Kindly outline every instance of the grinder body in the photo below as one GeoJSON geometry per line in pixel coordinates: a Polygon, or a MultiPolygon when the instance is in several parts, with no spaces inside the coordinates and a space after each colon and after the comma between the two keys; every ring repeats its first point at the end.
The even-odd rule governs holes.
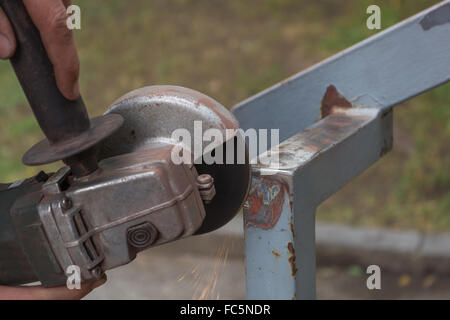
{"type": "Polygon", "coordinates": [[[33,178],[0,187],[0,285],[18,285],[39,281],[46,287],[66,284],[69,267],[79,267],[81,282],[99,279],[105,271],[131,262],[139,251],[193,235],[213,231],[224,225],[236,215],[246,198],[249,189],[251,174],[247,150],[237,122],[231,113],[216,101],[194,90],[170,86],[153,86],[136,90],[117,100],[103,116],[90,120],[81,97],[74,101],[66,100],[58,90],[53,69],[39,35],[20,0],[0,0],[0,5],[11,20],[17,39],[17,51],[11,62],[21,85],[46,139],[31,148],[22,159],[26,165],[39,165],[63,159],[66,165],[53,175],[42,173],[33,178]],[[184,129],[194,138],[193,145],[182,147],[193,161],[174,163],[173,152],[181,143],[170,134],[179,129],[184,129]],[[211,144],[196,138],[196,123],[204,124],[204,129],[216,129],[218,140],[211,144]],[[219,155],[221,161],[210,163],[204,159],[219,155]],[[201,154],[191,153],[199,145],[201,154]]]}
{"type": "Polygon", "coordinates": [[[124,126],[98,146],[98,169],[88,175],[76,177],[69,166],[62,167],[57,173],[47,175],[43,173],[32,179],[13,184],[0,193],[0,285],[15,285],[39,281],[45,286],[58,286],[66,283],[70,266],[80,267],[82,282],[97,279],[106,271],[131,262],[139,251],[190,236],[216,230],[232,219],[240,209],[247,196],[251,177],[247,151],[243,138],[237,129],[224,120],[222,116],[233,117],[230,113],[213,100],[197,92],[181,87],[154,86],[135,90],[133,99],[127,95],[118,100],[107,112],[123,115],[124,126]],[[223,133],[224,141],[190,162],[175,164],[173,160],[173,152],[180,146],[179,142],[165,135],[177,129],[193,130],[193,122],[200,122],[223,133]],[[173,108],[184,114],[178,121],[156,124],[173,108]],[[226,163],[227,154],[231,151],[236,158],[240,152],[245,152],[244,163],[226,163]],[[207,164],[204,159],[213,153],[222,154],[223,159],[217,163],[207,164]]]}
{"type": "Polygon", "coordinates": [[[100,162],[98,169],[93,175],[71,182],[70,167],[64,167],[50,177],[19,186],[0,192],[0,201],[5,210],[1,212],[0,251],[0,284],[13,285],[39,281],[45,286],[56,286],[65,284],[67,280],[66,271],[72,266],[80,267],[82,281],[98,279],[105,271],[128,263],[134,259],[137,253],[147,248],[192,235],[201,225],[205,217],[204,205],[196,184],[197,174],[195,167],[186,165],[173,165],[170,159],[170,145],[156,145],[147,150],[110,158],[100,162]]]}

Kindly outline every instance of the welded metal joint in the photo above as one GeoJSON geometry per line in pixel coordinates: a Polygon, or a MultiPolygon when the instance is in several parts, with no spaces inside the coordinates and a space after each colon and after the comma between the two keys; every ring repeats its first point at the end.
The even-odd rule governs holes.
{"type": "Polygon", "coordinates": [[[244,210],[246,250],[246,267],[247,299],[310,299],[315,297],[315,212],[318,205],[392,149],[392,107],[423,92],[450,81],[450,41],[445,41],[450,33],[450,1],[446,0],[318,64],[283,81],[235,106],[233,110],[243,129],[279,129],[281,144],[278,149],[280,166],[272,167],[259,164],[253,167],[253,177],[250,194],[244,210]]]}
{"type": "MultiPolygon", "coordinates": [[[[392,147],[392,112],[380,110],[376,108],[341,108],[332,106],[329,110],[329,114],[300,133],[286,140],[278,146],[279,157],[278,166],[263,165],[269,161],[262,161],[253,167],[253,180],[247,203],[244,209],[244,217],[246,240],[246,263],[247,299],[308,299],[315,298],[315,213],[317,206],[341,187],[376,161],[392,147]]],[[[265,153],[259,157],[264,158],[265,153]]]]}

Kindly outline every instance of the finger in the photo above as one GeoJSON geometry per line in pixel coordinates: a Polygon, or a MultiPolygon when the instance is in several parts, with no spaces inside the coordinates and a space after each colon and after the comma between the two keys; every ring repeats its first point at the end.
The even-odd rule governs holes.
{"type": "Polygon", "coordinates": [[[107,279],[106,276],[99,281],[83,283],[80,289],[76,289],[70,290],[66,287],[46,288],[40,286],[34,287],[0,287],[0,300],[77,300],[81,299],[91,292],[91,291],[105,283],[107,279]]]}
{"type": "Polygon", "coordinates": [[[42,40],[51,61],[54,67],[55,75],[58,87],[63,95],[70,100],[74,100],[78,98],[79,94],[78,80],[79,74],[79,62],[72,32],[67,26],[67,22],[68,16],[65,5],[70,2],[66,1],[64,3],[60,0],[23,0],[29,14],[40,32],[42,40]]]}
{"type": "Polygon", "coordinates": [[[7,17],[2,8],[0,8],[0,59],[8,59],[12,57],[15,51],[16,46],[16,42],[14,33],[11,25],[7,17]]]}
{"type": "Polygon", "coordinates": [[[106,275],[102,279],[92,282],[88,282],[81,284],[81,289],[76,289],[70,290],[65,286],[54,288],[39,288],[39,290],[36,294],[34,299],[37,300],[80,300],[96,288],[104,284],[107,280],[106,275]]]}

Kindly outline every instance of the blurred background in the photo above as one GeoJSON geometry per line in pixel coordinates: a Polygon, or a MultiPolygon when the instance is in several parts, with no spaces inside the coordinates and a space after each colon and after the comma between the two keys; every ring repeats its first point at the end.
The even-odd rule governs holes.
{"type": "MultiPolygon", "coordinates": [[[[115,0],[99,1],[77,0],[73,2],[81,7],[82,30],[74,30],[81,63],[81,91],[91,116],[100,115],[116,99],[127,92],[143,86],[158,84],[168,84],[189,87],[211,96],[229,108],[246,98],[376,33],[366,28],[366,9],[371,3],[381,6],[383,30],[388,27],[438,2],[437,0],[345,0],[135,0],[131,1],[115,0]]],[[[443,232],[450,232],[450,83],[406,102],[395,110],[395,149],[374,166],[344,188],[320,207],[317,214],[318,220],[349,225],[443,232]]],[[[23,153],[43,136],[33,116],[9,63],[0,62],[0,176],[3,183],[27,177],[43,169],[48,171],[55,170],[60,164],[39,168],[25,167],[20,161],[23,153]]],[[[345,271],[350,274],[362,273],[355,268],[345,271]]]]}

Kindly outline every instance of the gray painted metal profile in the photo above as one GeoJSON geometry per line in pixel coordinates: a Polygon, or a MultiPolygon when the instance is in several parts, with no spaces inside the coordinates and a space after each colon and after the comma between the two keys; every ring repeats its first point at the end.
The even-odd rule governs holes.
{"type": "Polygon", "coordinates": [[[450,80],[450,1],[443,2],[340,53],[335,56],[284,81],[237,105],[233,110],[243,129],[280,129],[281,146],[270,151],[279,155],[280,165],[254,165],[252,187],[244,212],[246,243],[246,282],[248,299],[315,299],[315,212],[318,205],[388,152],[392,146],[392,106],[444,83],[450,80]]]}
{"type": "Polygon", "coordinates": [[[253,167],[254,176],[250,193],[244,213],[246,248],[246,265],[247,299],[315,299],[315,212],[318,205],[336,191],[379,159],[392,146],[392,112],[371,108],[364,109],[349,109],[336,112],[313,125],[303,132],[288,139],[279,146],[280,167],[258,166],[253,167]]]}
{"type": "Polygon", "coordinates": [[[235,106],[232,111],[239,121],[242,128],[269,129],[275,128],[280,129],[280,139],[284,140],[306,128],[320,118],[320,107],[322,98],[328,86],[332,85],[355,106],[388,108],[448,81],[450,76],[450,1],[445,1],[416,15],[316,65],[285,80],[235,106]]]}

